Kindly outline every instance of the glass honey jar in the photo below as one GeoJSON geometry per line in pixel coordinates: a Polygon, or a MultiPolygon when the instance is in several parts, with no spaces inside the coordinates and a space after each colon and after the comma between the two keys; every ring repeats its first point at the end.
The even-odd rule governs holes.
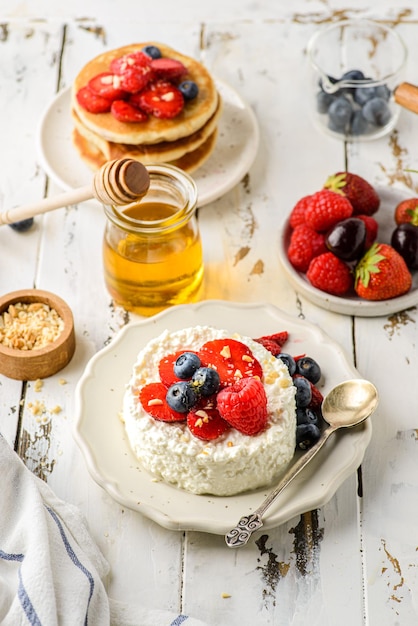
{"type": "Polygon", "coordinates": [[[149,190],[140,201],[121,206],[110,205],[104,207],[107,218],[104,235],[103,248],[104,277],[107,288],[115,303],[139,315],[150,316],[170,306],[192,302],[198,300],[203,278],[203,257],[201,240],[196,216],[197,200],[197,187],[192,178],[179,168],[167,164],[147,166],[150,179],[149,190]]]}

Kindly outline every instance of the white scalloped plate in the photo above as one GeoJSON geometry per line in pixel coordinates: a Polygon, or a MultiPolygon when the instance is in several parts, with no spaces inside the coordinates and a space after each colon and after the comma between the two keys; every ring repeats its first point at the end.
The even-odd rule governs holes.
{"type": "MultiPolygon", "coordinates": [[[[230,190],[243,178],[250,168],[256,156],[259,143],[259,130],[256,118],[252,110],[232,87],[218,80],[216,84],[223,101],[223,111],[218,127],[218,136],[215,148],[208,160],[192,174],[198,189],[198,206],[202,207],[219,198],[230,190]]],[[[38,131],[37,147],[42,167],[55,183],[66,191],[90,184],[94,174],[81,159],[72,143],[73,122],[71,116],[71,89],[67,88],[58,93],[46,109],[41,119],[38,131]]],[[[99,205],[98,201],[92,200],[88,202],[99,205]]]]}
{"type": "MultiPolygon", "coordinates": [[[[294,269],[287,257],[287,250],[290,242],[291,228],[287,218],[280,230],[280,241],[278,250],[280,261],[288,278],[295,288],[310,301],[324,309],[343,314],[370,317],[389,315],[417,305],[418,301],[418,271],[413,272],[413,280],[411,289],[408,293],[400,297],[379,301],[369,301],[358,297],[354,295],[349,297],[339,297],[328,294],[312,286],[304,274],[294,269]]],[[[407,193],[391,187],[376,187],[382,203],[377,213],[373,215],[379,224],[378,240],[381,242],[390,243],[392,233],[396,226],[394,219],[394,212],[397,204],[407,197],[412,197],[413,193],[407,193]]]]}
{"type": "MultiPolygon", "coordinates": [[[[149,319],[127,325],[109,345],[96,354],[89,362],[76,390],[76,415],[75,438],[82,452],[93,479],[107,491],[110,496],[123,505],[138,511],[167,529],[204,531],[217,534],[224,534],[236,525],[241,516],[254,510],[269,492],[269,487],[231,497],[218,497],[190,494],[161,482],[154,482],[149,474],[139,466],[130,449],[119,415],[125,388],[138,352],[146,343],[166,329],[174,330],[197,325],[211,325],[255,337],[285,330],[291,335],[285,349],[292,354],[306,353],[318,360],[322,367],[325,381],[322,393],[326,393],[334,386],[344,380],[360,377],[359,373],[351,366],[340,346],[329,338],[316,326],[289,316],[272,305],[231,303],[219,301],[206,301],[201,303],[174,307],[149,319]]],[[[264,529],[275,527],[296,515],[321,506],[327,502],[346,478],[359,467],[371,436],[371,423],[368,419],[364,425],[334,435],[312,461],[280,496],[265,515],[264,529]]]]}

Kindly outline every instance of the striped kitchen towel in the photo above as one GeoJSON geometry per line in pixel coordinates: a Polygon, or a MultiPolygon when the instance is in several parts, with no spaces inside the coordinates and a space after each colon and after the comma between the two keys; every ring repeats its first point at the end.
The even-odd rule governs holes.
{"type": "Polygon", "coordinates": [[[109,600],[103,582],[110,568],[89,533],[85,519],[77,508],[58,499],[47,484],[30,472],[0,433],[0,625],[8,626],[205,626],[202,622],[187,616],[157,610],[152,611],[109,600]]]}

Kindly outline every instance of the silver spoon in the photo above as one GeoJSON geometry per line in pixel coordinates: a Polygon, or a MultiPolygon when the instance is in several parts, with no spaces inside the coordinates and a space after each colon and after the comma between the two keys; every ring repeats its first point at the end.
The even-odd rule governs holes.
{"type": "Polygon", "coordinates": [[[371,382],[361,379],[353,379],[341,383],[332,389],[325,397],[322,404],[322,412],[324,419],[328,425],[322,433],[321,438],[303,455],[295,462],[285,474],[278,485],[254,512],[242,517],[234,528],[225,535],[225,540],[228,546],[232,548],[241,547],[247,543],[252,533],[263,526],[262,516],[285,488],[301,471],[312,459],[322,447],[331,434],[341,428],[346,428],[355,426],[366,420],[376,409],[378,402],[378,394],[376,388],[371,382]]]}

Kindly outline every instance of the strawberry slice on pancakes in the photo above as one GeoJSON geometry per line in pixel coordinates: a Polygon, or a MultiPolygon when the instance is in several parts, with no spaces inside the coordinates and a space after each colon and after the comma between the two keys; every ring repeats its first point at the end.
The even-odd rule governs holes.
{"type": "Polygon", "coordinates": [[[131,123],[140,122],[144,122],[148,119],[148,115],[135,106],[123,100],[116,100],[112,102],[110,111],[113,116],[118,120],[122,122],[131,123]]]}
{"type": "Polygon", "coordinates": [[[165,119],[170,119],[175,117],[184,109],[184,97],[180,90],[174,85],[167,81],[160,80],[151,83],[140,92],[131,97],[131,101],[144,111],[158,118],[165,119]]]}
{"type": "Polygon", "coordinates": [[[112,101],[126,97],[127,93],[120,87],[120,77],[109,72],[103,72],[91,78],[87,85],[88,88],[96,94],[112,101]]]}
{"type": "Polygon", "coordinates": [[[76,98],[80,106],[89,112],[95,114],[100,113],[104,113],[109,112],[111,108],[112,100],[94,92],[87,86],[80,89],[77,93],[76,98]]]}

